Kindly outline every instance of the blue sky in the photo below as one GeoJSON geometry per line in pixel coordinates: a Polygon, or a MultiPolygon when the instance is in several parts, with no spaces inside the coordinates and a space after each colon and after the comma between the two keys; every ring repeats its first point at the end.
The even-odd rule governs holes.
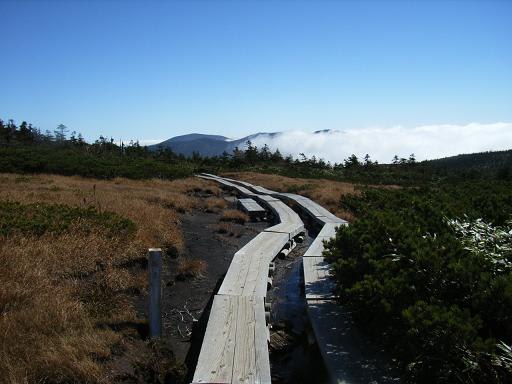
{"type": "Polygon", "coordinates": [[[394,126],[413,127],[425,125],[512,122],[512,1],[283,1],[191,1],[183,2],[89,1],[0,1],[1,32],[0,37],[0,85],[0,118],[30,121],[44,130],[63,123],[92,140],[102,134],[113,138],[163,139],[190,132],[213,133],[236,137],[260,131],[314,130],[329,129],[347,130],[394,126]]]}

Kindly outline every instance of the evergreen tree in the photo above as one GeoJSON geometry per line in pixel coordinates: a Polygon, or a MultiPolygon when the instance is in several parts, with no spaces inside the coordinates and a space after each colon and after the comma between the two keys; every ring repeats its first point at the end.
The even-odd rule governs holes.
{"type": "Polygon", "coordinates": [[[353,154],[346,159],[344,161],[344,167],[347,168],[352,168],[360,166],[361,164],[359,161],[358,157],[354,154],[353,154]]]}
{"type": "Polygon", "coordinates": [[[276,149],[272,154],[271,156],[271,160],[274,162],[279,162],[283,160],[283,157],[279,150],[280,149],[276,149]]]}
{"type": "Polygon", "coordinates": [[[63,142],[66,140],[66,136],[69,131],[69,129],[63,124],[59,124],[54,132],[55,137],[55,141],[59,142],[63,142]]]}

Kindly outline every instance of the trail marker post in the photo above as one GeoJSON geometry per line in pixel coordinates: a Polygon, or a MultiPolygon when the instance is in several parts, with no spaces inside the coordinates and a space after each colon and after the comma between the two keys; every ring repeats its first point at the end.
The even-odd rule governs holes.
{"type": "Polygon", "coordinates": [[[151,248],[148,253],[149,263],[149,305],[148,309],[149,321],[149,334],[151,338],[160,337],[162,328],[161,319],[161,281],[162,259],[162,250],[159,248],[151,248]]]}

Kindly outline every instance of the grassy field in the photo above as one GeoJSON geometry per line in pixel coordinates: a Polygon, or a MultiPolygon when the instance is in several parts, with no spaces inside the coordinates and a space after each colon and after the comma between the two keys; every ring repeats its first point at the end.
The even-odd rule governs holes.
{"type": "MultiPolygon", "coordinates": [[[[114,356],[121,356],[138,337],[136,328],[146,322],[138,316],[132,297],[146,290],[145,253],[149,247],[161,247],[170,254],[179,253],[183,245],[178,213],[198,208],[203,209],[220,203],[197,197],[206,191],[211,196],[219,195],[220,190],[212,183],[195,178],[172,181],[116,179],[109,181],[50,175],[31,175],[0,174],[0,265],[0,314],[0,382],[13,383],[58,382],[111,382],[108,367],[114,356]]],[[[139,361],[127,363],[145,364],[139,361]]]]}

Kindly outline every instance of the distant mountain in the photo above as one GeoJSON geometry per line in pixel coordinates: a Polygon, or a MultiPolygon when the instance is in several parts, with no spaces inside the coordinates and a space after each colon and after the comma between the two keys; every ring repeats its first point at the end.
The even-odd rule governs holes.
{"type": "Polygon", "coordinates": [[[213,140],[226,141],[230,139],[226,137],[218,135],[214,135],[198,134],[195,133],[191,134],[184,135],[178,136],[176,136],[161,143],[162,144],[164,144],[170,142],[174,143],[177,142],[184,142],[203,139],[209,139],[213,140]]]}
{"type": "Polygon", "coordinates": [[[160,147],[166,148],[170,148],[173,152],[185,155],[186,156],[190,156],[195,152],[203,156],[216,156],[220,155],[225,151],[231,154],[236,147],[243,148],[249,140],[254,140],[263,136],[268,137],[273,137],[282,134],[278,132],[276,133],[259,133],[247,136],[236,140],[232,140],[226,137],[218,135],[208,135],[195,133],[181,136],[177,136],[154,145],[148,147],[153,150],[154,150],[160,147]]]}
{"type": "MultiPolygon", "coordinates": [[[[216,156],[221,155],[225,151],[231,154],[236,147],[241,149],[245,148],[247,141],[257,141],[261,147],[261,142],[265,142],[265,138],[274,138],[282,134],[282,132],[274,132],[270,133],[261,132],[238,139],[232,140],[224,136],[214,135],[207,135],[195,133],[181,136],[177,136],[154,145],[148,147],[153,150],[159,147],[170,148],[173,152],[185,155],[190,156],[195,152],[203,156],[216,156]]],[[[322,130],[314,132],[316,134],[323,134],[332,130],[322,130]]]]}

